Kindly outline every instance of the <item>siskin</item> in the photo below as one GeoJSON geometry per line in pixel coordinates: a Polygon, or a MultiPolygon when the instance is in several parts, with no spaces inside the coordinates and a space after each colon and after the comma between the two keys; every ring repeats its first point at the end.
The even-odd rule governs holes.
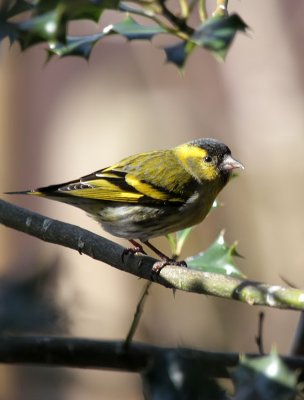
{"type": "Polygon", "coordinates": [[[115,236],[126,238],[135,246],[137,251],[143,251],[142,247],[134,240],[140,240],[158,254],[164,261],[154,269],[158,271],[171,260],[155,248],[148,240],[155,237],[168,234],[197,224],[204,220],[218,194],[227,183],[233,170],[239,168],[244,169],[243,165],[232,157],[230,149],[224,144],[215,139],[207,138],[201,138],[181,145],[172,149],[147,152],[127,157],[115,165],[102,169],[76,180],[64,183],[21,192],[14,192],[10,194],[24,194],[44,197],[73,205],[82,209],[99,222],[105,230],[115,236]]]}

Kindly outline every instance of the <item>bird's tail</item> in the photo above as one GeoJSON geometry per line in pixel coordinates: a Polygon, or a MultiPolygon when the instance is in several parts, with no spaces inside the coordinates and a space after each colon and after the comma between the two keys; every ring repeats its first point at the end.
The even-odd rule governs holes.
{"type": "Polygon", "coordinates": [[[43,187],[41,187],[34,189],[22,191],[6,192],[3,194],[16,195],[32,195],[36,196],[57,197],[62,197],[63,193],[62,192],[58,192],[58,189],[64,186],[74,182],[74,181],[64,183],[60,184],[55,184],[43,187]]]}
{"type": "Polygon", "coordinates": [[[4,192],[4,194],[13,195],[29,195],[40,196],[44,196],[45,194],[37,189],[35,190],[30,190],[20,191],[8,192],[4,192]]]}

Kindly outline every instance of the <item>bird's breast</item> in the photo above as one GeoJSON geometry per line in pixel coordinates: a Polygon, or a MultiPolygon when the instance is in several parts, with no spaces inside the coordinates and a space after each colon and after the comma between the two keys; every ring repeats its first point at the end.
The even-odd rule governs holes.
{"type": "Polygon", "coordinates": [[[199,223],[206,217],[212,205],[217,193],[208,191],[208,195],[202,190],[196,190],[184,203],[178,204],[171,204],[168,202],[162,204],[156,205],[116,204],[112,206],[108,205],[95,213],[95,217],[101,224],[105,230],[115,236],[131,239],[147,240],[151,238],[164,235],[181,230],[199,223]]]}

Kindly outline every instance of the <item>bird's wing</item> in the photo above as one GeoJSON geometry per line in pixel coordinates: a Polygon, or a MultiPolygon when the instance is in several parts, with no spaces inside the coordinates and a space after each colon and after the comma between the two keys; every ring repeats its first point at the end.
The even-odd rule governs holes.
{"type": "Polygon", "coordinates": [[[123,160],[119,163],[110,167],[99,170],[78,180],[69,182],[66,184],[56,186],[56,193],[61,194],[95,200],[101,200],[117,202],[135,203],[142,202],[164,202],[180,203],[186,201],[183,197],[172,190],[163,188],[159,183],[166,174],[166,180],[171,179],[170,182],[174,179],[174,170],[169,169],[164,165],[163,152],[152,152],[129,157],[123,160]],[[172,177],[168,176],[172,173],[172,177]]]}

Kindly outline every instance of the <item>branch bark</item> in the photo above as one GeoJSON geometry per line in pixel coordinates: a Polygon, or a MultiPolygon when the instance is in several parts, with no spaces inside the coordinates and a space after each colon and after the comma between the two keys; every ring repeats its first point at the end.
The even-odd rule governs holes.
{"type": "MultiPolygon", "coordinates": [[[[89,368],[94,369],[107,369],[140,373],[146,371],[149,367],[153,367],[154,362],[161,357],[164,359],[174,355],[183,359],[195,361],[198,365],[202,365],[203,370],[209,371],[207,376],[229,378],[228,368],[237,366],[239,362],[239,353],[220,353],[203,351],[184,348],[172,348],[158,347],[145,344],[133,343],[126,349],[122,341],[105,341],[77,338],[46,336],[0,336],[0,363],[15,364],[40,365],[54,367],[89,368]]],[[[304,357],[291,357],[283,356],[283,361],[292,369],[304,368],[304,357]]],[[[258,354],[247,354],[247,356],[254,357],[261,356],[258,354]]]]}
{"type": "Polygon", "coordinates": [[[124,256],[124,247],[77,226],[61,222],[27,210],[4,201],[0,199],[0,223],[4,225],[36,237],[47,242],[53,243],[73,249],[92,258],[106,263],[116,268],[142,278],[158,283],[166,287],[202,294],[237,300],[252,305],[260,305],[285,309],[304,310],[304,291],[297,289],[271,285],[254,281],[235,278],[225,275],[203,272],[174,265],[166,266],[158,275],[152,272],[152,267],[157,260],[148,256],[128,254],[124,256]]]}

